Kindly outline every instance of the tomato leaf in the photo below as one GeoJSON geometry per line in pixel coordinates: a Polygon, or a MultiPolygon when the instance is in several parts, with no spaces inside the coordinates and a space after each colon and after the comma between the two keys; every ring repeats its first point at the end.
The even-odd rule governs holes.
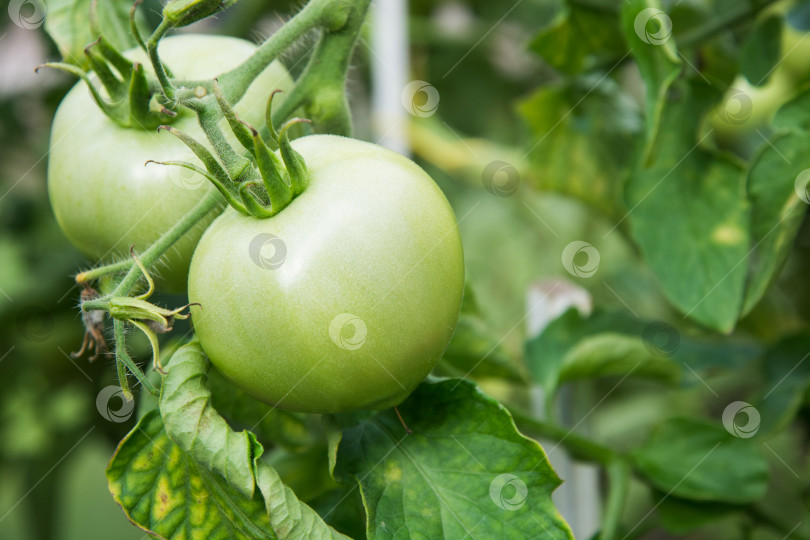
{"type": "Polygon", "coordinates": [[[695,140],[700,118],[716,99],[715,90],[698,82],[679,85],[663,111],[661,129],[654,139],[649,161],[632,174],[625,190],[629,210],[627,215],[633,237],[639,245],[647,262],[658,278],[664,293],[672,304],[686,315],[715,330],[727,333],[733,329],[742,308],[749,248],[749,209],[744,190],[742,169],[735,161],[701,148],[701,139],[695,140]]]}
{"type": "Polygon", "coordinates": [[[210,393],[204,385],[208,363],[198,343],[192,343],[180,348],[173,356],[163,384],[160,405],[161,418],[156,411],[150,411],[119,446],[108,468],[108,482],[115,498],[133,522],[148,531],[166,538],[197,535],[214,538],[230,538],[237,536],[251,538],[334,538],[343,536],[326,525],[312,509],[300,502],[290,488],[284,485],[276,471],[264,461],[258,460],[264,450],[250,431],[234,432],[210,405],[210,393]]]}
{"type": "MultiPolygon", "coordinates": [[[[92,0],[46,0],[46,12],[45,29],[56,44],[65,61],[77,65],[87,67],[87,63],[84,48],[100,37],[93,34],[90,26],[90,13],[92,0]]],[[[120,51],[137,46],[137,42],[131,33],[129,14],[133,3],[129,0],[104,0],[97,3],[99,26],[103,29],[105,38],[120,51]]],[[[138,15],[139,26],[143,29],[145,25],[144,18],[138,15]]]]}
{"type": "Polygon", "coordinates": [[[806,150],[810,142],[810,116],[807,112],[810,105],[810,91],[805,91],[779,109],[772,124],[780,131],[763,145],[749,167],[747,178],[748,197],[751,202],[751,234],[752,252],[749,277],[743,313],[749,313],[765,293],[784,265],[790,253],[810,200],[810,157],[806,150]]]}
{"type": "Polygon", "coordinates": [[[381,412],[345,430],[337,450],[335,473],[337,480],[358,482],[367,512],[367,533],[370,538],[414,537],[437,538],[460,538],[464,536],[515,537],[572,538],[570,530],[554,508],[550,494],[560,483],[540,445],[518,433],[508,412],[494,400],[481,393],[473,383],[457,379],[422,383],[398,409],[413,433],[408,436],[393,410],[381,412]]]}
{"type": "Polygon", "coordinates": [[[529,153],[532,169],[532,178],[539,189],[555,191],[579,198],[608,215],[617,216],[623,207],[621,192],[632,162],[634,149],[638,144],[642,129],[639,112],[628,96],[622,93],[618,85],[608,78],[595,76],[577,80],[561,85],[544,86],[518,105],[518,110],[528,123],[532,137],[529,153]]]}
{"type": "Polygon", "coordinates": [[[644,153],[645,159],[649,152],[650,146],[659,129],[661,117],[668,90],[681,71],[682,64],[674,41],[671,37],[672,26],[670,17],[663,12],[661,4],[658,0],[630,0],[623,3],[621,17],[624,35],[646,86],[645,100],[647,143],[647,149],[644,153]]]}
{"type": "Polygon", "coordinates": [[[248,538],[275,538],[263,500],[258,492],[252,498],[232,487],[221,477],[208,471],[169,439],[157,410],[149,412],[121,442],[107,469],[108,484],[114,498],[130,520],[144,530],[161,538],[202,537],[213,539],[248,538]]]}
{"type": "Polygon", "coordinates": [[[746,38],[740,51],[740,67],[742,73],[752,85],[759,86],[764,85],[780,60],[780,51],[783,16],[774,15],[756,22],[754,28],[746,38]]]}
{"type": "Polygon", "coordinates": [[[633,453],[636,467],[655,487],[677,497],[694,500],[734,503],[748,503],[761,498],[767,490],[769,471],[767,462],[758,450],[756,440],[733,437],[722,426],[693,419],[675,418],[667,421],[657,427],[646,442],[633,453]]]}
{"type": "Polygon", "coordinates": [[[250,431],[234,432],[211,404],[211,392],[206,387],[208,362],[197,342],[182,347],[173,355],[161,389],[160,409],[168,436],[199,463],[211,471],[220,475],[231,485],[249,497],[253,497],[255,486],[252,461],[261,456],[263,449],[250,431]]]}
{"type": "Polygon", "coordinates": [[[625,47],[617,24],[605,19],[616,18],[614,13],[609,13],[592,7],[575,5],[566,2],[551,23],[537,34],[529,46],[550,65],[556,69],[572,75],[594,67],[605,62],[617,59],[625,52],[625,47]]]}

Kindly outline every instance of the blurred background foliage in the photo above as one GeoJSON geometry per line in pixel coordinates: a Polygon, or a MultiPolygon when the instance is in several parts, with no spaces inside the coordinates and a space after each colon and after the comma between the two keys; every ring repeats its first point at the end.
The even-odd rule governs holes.
{"type": "MultiPolygon", "coordinates": [[[[541,278],[567,277],[559,257],[568,242],[588,237],[599,250],[601,261],[597,278],[574,280],[588,289],[598,308],[673,323],[685,337],[717,337],[674,312],[623,226],[609,235],[622,211],[621,182],[643,132],[643,85],[634,63],[621,60],[626,48],[620,35],[613,34],[620,2],[592,0],[525,0],[514,5],[482,0],[414,0],[409,4],[412,78],[431,82],[442,96],[437,115],[412,120],[409,130],[416,160],[440,183],[459,217],[468,272],[487,333],[501,337],[505,356],[522,373],[527,290],[541,278]],[[518,168],[522,180],[514,197],[495,197],[482,187],[481,169],[496,158],[518,168]],[[547,144],[538,146],[537,141],[553,131],[547,144]]],[[[108,494],[103,470],[115,447],[134,422],[110,423],[96,410],[95,397],[102,388],[115,382],[114,361],[104,357],[91,364],[69,356],[81,343],[83,330],[77,311],[78,292],[70,276],[89,265],[60,233],[48,205],[45,179],[50,122],[59,101],[74,81],[57,73],[32,74],[33,67],[58,55],[43,31],[23,30],[0,16],[0,324],[0,538],[71,539],[144,537],[126,519],[108,494]]],[[[588,426],[594,438],[623,450],[638,447],[654,426],[673,416],[689,415],[719,418],[725,405],[757,389],[762,378],[788,376],[768,360],[791,346],[790,358],[808,344],[806,340],[772,347],[794,332],[806,331],[810,310],[807,276],[810,269],[810,225],[805,218],[779,281],[723,342],[730,348],[743,343],[771,353],[741,357],[724,352],[664,393],[658,381],[628,381],[592,414],[588,426]]],[[[774,417],[789,411],[782,423],[790,426],[771,441],[769,488],[755,515],[724,504],[699,505],[671,496],[648,523],[669,530],[652,537],[742,538],[751,523],[780,522],[755,529],[752,538],[779,538],[808,512],[807,383],[801,376],[774,417]]],[[[676,41],[690,44],[684,57],[724,88],[749,83],[738,81],[740,51],[766,14],[755,16],[736,0],[690,0],[669,3],[676,41]],[[740,12],[720,36],[704,45],[700,31],[710,22],[740,12]]],[[[192,27],[188,31],[222,33],[257,40],[278,28],[298,2],[243,0],[221,16],[192,27]]],[[[800,55],[808,70],[782,68],[752,92],[795,93],[810,80],[810,40],[803,46],[803,19],[796,14],[789,29],[766,27],[767,39],[777,39],[779,52],[800,55]]],[[[374,140],[369,117],[368,36],[356,50],[350,88],[359,138],[374,140]]],[[[752,155],[778,103],[753,115],[760,124],[742,136],[718,122],[713,144],[744,159],[752,155]]],[[[577,397],[573,414],[587,410],[616,383],[613,378],[571,383],[577,397]]],[[[661,494],[635,481],[624,518],[631,523],[640,519],[661,494]]],[[[304,499],[318,501],[320,479],[287,478],[304,499]]],[[[483,383],[494,394],[517,392],[513,400],[529,399],[502,382],[483,383]]],[[[754,58],[745,65],[751,79],[764,72],[754,58]]],[[[301,46],[285,57],[290,66],[307,50],[301,46]]],[[[135,340],[132,344],[145,360],[146,345],[135,340]]],[[[158,303],[179,306],[181,299],[163,298],[158,303]]],[[[810,521],[796,533],[810,534],[810,521]]],[[[275,464],[284,472],[284,455],[275,464]]]]}

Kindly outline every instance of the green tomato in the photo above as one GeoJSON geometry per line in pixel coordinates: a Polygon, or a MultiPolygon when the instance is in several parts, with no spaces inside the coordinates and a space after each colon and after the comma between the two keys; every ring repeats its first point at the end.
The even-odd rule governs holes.
{"type": "MultiPolygon", "coordinates": [[[[69,240],[88,257],[101,261],[127,256],[131,245],[142,251],[174,224],[210,191],[215,189],[204,177],[181,167],[145,164],[149,160],[163,161],[176,160],[201,163],[184,144],[171,135],[153,130],[125,129],[112,122],[95,104],[85,83],[80,81],[66,96],[58,108],[52,128],[48,172],[48,187],[51,204],[58,223],[69,240]]],[[[194,79],[211,78],[238,65],[257,48],[245,40],[228,37],[196,35],[181,35],[162,39],[160,46],[161,58],[177,78],[194,79]]],[[[272,63],[254,82],[235,108],[244,120],[259,125],[263,120],[267,97],[276,87],[287,91],[293,85],[290,76],[280,63],[272,63]]],[[[216,216],[212,215],[180,238],[166,255],[157,270],[167,288],[179,291],[185,290],[188,266],[195,246],[205,227],[216,216]]],[[[184,112],[172,125],[203,142],[205,137],[192,113],[184,112]]],[[[130,58],[149,65],[140,49],[124,53],[130,58]]]]}
{"type": "Polygon", "coordinates": [[[272,405],[301,412],[327,413],[391,407],[402,401],[433,368],[446,348],[458,318],[464,283],[463,253],[458,227],[450,205],[432,179],[412,161],[380,146],[334,135],[312,135],[292,142],[307,164],[309,183],[308,188],[276,216],[261,220],[246,216],[229,208],[211,224],[196,247],[189,274],[189,299],[202,305],[191,315],[200,344],[219,371],[243,390],[272,405]]]}

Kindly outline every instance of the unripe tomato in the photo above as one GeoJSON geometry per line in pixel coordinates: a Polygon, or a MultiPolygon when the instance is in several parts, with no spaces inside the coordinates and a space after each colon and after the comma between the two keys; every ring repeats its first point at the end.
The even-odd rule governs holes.
{"type": "Polygon", "coordinates": [[[265,220],[248,217],[229,208],[209,226],[196,248],[189,273],[189,299],[202,305],[191,317],[200,343],[214,365],[236,385],[265,402],[295,411],[325,413],[384,408],[400,403],[433,368],[445,350],[457,322],[464,285],[463,251],[455,216],[441,191],[424,171],[407,158],[376,145],[333,135],[312,135],[292,142],[307,164],[309,183],[307,189],[278,214],[265,220]]]}
{"type": "MultiPolygon", "coordinates": [[[[181,141],[168,134],[150,130],[122,128],[107,117],[94,102],[85,83],[80,81],[66,96],[58,108],[52,128],[48,170],[48,187],[51,204],[58,223],[69,240],[83,253],[94,260],[105,260],[128,255],[130,245],[142,251],[174,224],[214,187],[202,176],[183,168],[145,163],[149,160],[163,161],[172,160],[199,162],[181,141]]],[[[192,35],[178,35],[161,40],[160,47],[161,58],[176,77],[187,79],[210,78],[235,67],[249,56],[256,48],[252,43],[231,37],[192,35]]],[[[289,89],[293,83],[285,68],[279,63],[272,63],[255,81],[235,108],[242,118],[259,126],[263,121],[267,95],[276,88],[289,89]]],[[[177,241],[166,255],[157,270],[170,290],[185,290],[188,266],[194,247],[206,225],[213,219],[212,215],[177,241]]],[[[202,141],[206,140],[193,113],[186,111],[172,125],[202,141]]],[[[140,61],[151,71],[142,50],[125,52],[130,59],[140,61]]]]}

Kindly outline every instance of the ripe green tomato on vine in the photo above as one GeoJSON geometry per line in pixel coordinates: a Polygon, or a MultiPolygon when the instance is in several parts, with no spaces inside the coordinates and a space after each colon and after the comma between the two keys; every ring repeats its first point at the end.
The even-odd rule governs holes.
{"type": "Polygon", "coordinates": [[[448,345],[458,317],[464,285],[463,255],[458,227],[450,205],[432,179],[410,159],[376,145],[339,136],[313,135],[294,140],[291,145],[305,159],[309,186],[277,215],[263,220],[228,209],[208,227],[195,251],[189,274],[189,299],[203,308],[192,313],[195,331],[204,350],[217,369],[243,390],[274,406],[302,412],[330,413],[391,407],[400,403],[433,368],[448,345]]]}
{"type": "MultiPolygon", "coordinates": [[[[214,188],[203,176],[187,169],[150,164],[145,162],[178,160],[194,162],[196,158],[178,139],[152,129],[121,127],[105,115],[94,102],[85,82],[79,81],[60,104],[53,123],[48,170],[48,188],[51,204],[58,223],[69,240],[92,260],[107,260],[127,254],[131,246],[143,251],[214,188]]],[[[208,79],[235,67],[255,51],[255,45],[242,39],[221,36],[188,34],[168,37],[160,42],[161,57],[177,77],[185,79],[208,79]]],[[[166,288],[177,292],[185,290],[189,263],[195,246],[205,227],[216,215],[212,213],[178,240],[166,254],[157,270],[166,288]]],[[[274,61],[250,86],[246,94],[234,108],[246,121],[258,123],[264,116],[267,94],[276,89],[289,90],[293,82],[282,64],[274,61]]],[[[200,138],[204,138],[195,114],[182,109],[172,126],[200,138]]],[[[145,53],[136,48],[123,54],[129,58],[149,66],[145,53]]]]}

